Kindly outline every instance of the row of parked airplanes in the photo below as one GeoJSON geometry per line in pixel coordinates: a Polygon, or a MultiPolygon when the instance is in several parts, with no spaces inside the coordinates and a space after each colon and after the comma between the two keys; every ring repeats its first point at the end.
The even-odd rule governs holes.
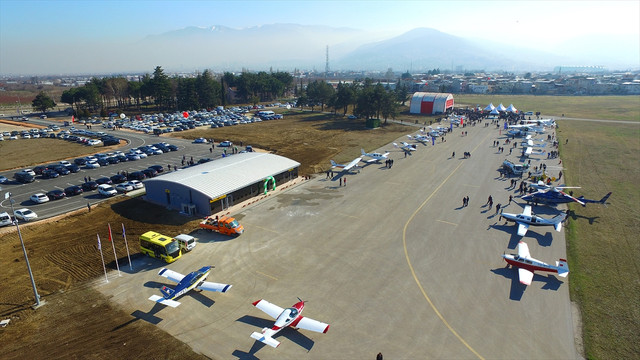
{"type": "MultiPolygon", "coordinates": [[[[583,206],[589,203],[593,203],[606,205],[606,201],[611,196],[611,191],[599,200],[586,199],[584,196],[576,197],[563,191],[565,189],[578,187],[554,186],[540,181],[529,186],[537,190],[520,198],[527,202],[522,213],[517,214],[501,212],[500,217],[509,222],[513,222],[518,225],[517,235],[524,237],[528,230],[529,226],[553,226],[559,232],[568,215],[568,210],[548,219],[535,215],[530,204],[540,204],[553,205],[576,202],[583,206]]],[[[503,258],[509,266],[517,267],[520,284],[530,285],[535,271],[542,271],[556,273],[562,277],[566,277],[569,272],[567,260],[560,258],[553,266],[531,257],[528,246],[524,241],[519,241],[517,248],[517,254],[503,254],[503,258]]],[[[522,136],[526,138],[522,143],[524,156],[528,157],[535,152],[534,147],[544,147],[544,145],[535,144],[531,134],[544,132],[544,127],[556,125],[550,118],[545,120],[537,120],[537,125],[526,124],[509,126],[508,134],[514,136],[522,136]]]]}
{"type": "MultiPolygon", "coordinates": [[[[250,337],[275,348],[281,343],[273,338],[278,332],[287,327],[303,329],[321,333],[326,333],[331,325],[301,315],[305,307],[305,301],[298,298],[298,302],[286,309],[262,299],[256,301],[251,303],[256,307],[274,319],[276,319],[272,327],[264,327],[261,332],[253,332],[250,337]]],[[[164,285],[160,290],[163,296],[158,295],[154,295],[148,298],[154,302],[175,308],[181,304],[176,299],[194,289],[226,293],[233,285],[205,281],[215,266],[205,266],[197,270],[186,275],[164,268],[161,269],[158,274],[178,284],[172,289],[164,285]]]]}

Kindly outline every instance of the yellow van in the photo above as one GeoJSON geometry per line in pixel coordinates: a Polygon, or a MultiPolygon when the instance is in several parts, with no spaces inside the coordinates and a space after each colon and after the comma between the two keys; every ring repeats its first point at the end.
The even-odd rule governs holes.
{"type": "Polygon", "coordinates": [[[152,231],[148,231],[140,236],[140,248],[142,253],[148,256],[163,260],[168,263],[172,263],[181,257],[180,243],[175,239],[152,231]]]}

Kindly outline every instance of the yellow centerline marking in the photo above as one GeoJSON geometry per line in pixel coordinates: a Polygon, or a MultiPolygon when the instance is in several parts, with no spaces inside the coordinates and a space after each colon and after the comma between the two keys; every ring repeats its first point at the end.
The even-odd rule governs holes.
{"type": "Polygon", "coordinates": [[[457,226],[458,224],[442,220],[436,220],[436,221],[452,225],[457,226]]]}
{"type": "Polygon", "coordinates": [[[270,278],[277,281],[279,279],[275,277],[259,271],[256,271],[257,273],[270,278]]]}
{"type": "MultiPolygon", "coordinates": [[[[408,226],[418,213],[429,201],[444,185],[455,173],[462,165],[465,162],[460,162],[460,164],[445,178],[413,213],[406,222],[403,229],[403,235],[402,235],[405,257],[410,270],[413,277],[422,294],[433,310],[443,323],[456,338],[475,355],[480,359],[483,360],[485,359],[463,339],[446,320],[435,306],[430,298],[427,294],[417,276],[410,260],[407,247],[406,238],[406,232],[408,226]]],[[[475,151],[484,141],[487,138],[492,134],[490,133],[472,150],[475,151]]]]}

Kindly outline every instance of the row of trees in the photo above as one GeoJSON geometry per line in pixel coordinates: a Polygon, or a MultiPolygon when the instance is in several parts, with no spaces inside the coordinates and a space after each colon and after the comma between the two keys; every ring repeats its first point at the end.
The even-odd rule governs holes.
{"type": "Polygon", "coordinates": [[[325,82],[317,80],[308,84],[308,86],[300,92],[298,99],[298,106],[309,106],[313,110],[315,106],[320,106],[324,112],[325,105],[334,112],[340,111],[345,115],[348,110],[349,106],[353,107],[354,115],[367,119],[372,118],[383,118],[385,121],[389,118],[393,118],[397,115],[399,104],[404,105],[409,98],[408,93],[408,86],[404,83],[399,81],[394,90],[387,88],[378,82],[374,84],[374,80],[367,78],[363,82],[343,83],[339,83],[336,88],[325,82]]]}
{"type": "Polygon", "coordinates": [[[106,109],[115,109],[122,110],[133,107],[140,110],[142,105],[155,105],[155,109],[163,111],[168,110],[211,108],[229,103],[236,99],[241,102],[255,104],[261,101],[270,101],[282,96],[291,89],[293,82],[293,77],[285,72],[268,73],[264,72],[255,73],[244,72],[238,76],[227,72],[219,80],[208,70],[192,78],[169,77],[159,65],[154,70],[153,74],[146,74],[135,81],[130,81],[122,76],[102,78],[93,78],[82,87],[74,88],[64,91],[61,97],[61,102],[70,104],[76,113],[81,115],[99,110],[106,114],[106,109]],[[227,90],[234,86],[238,91],[233,95],[227,90]]]}

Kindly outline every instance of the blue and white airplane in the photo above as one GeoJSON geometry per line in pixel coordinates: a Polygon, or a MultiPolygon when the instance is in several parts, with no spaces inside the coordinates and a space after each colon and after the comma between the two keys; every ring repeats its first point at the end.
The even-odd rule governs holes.
{"type": "Polygon", "coordinates": [[[181,303],[174,300],[195,288],[202,290],[221,292],[227,292],[233,285],[209,282],[205,281],[214,266],[205,266],[198,270],[185,275],[173,271],[163,267],[158,274],[170,280],[178,283],[174,289],[164,286],[160,289],[164,296],[152,295],[149,300],[176,308],[181,303]]]}

